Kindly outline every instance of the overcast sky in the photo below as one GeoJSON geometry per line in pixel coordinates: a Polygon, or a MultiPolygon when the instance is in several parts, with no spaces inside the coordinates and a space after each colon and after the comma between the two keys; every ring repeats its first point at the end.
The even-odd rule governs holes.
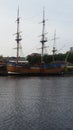
{"type": "Polygon", "coordinates": [[[53,42],[55,42],[50,40],[54,37],[54,32],[56,28],[56,36],[60,38],[56,40],[56,47],[59,52],[63,52],[63,53],[69,50],[70,47],[73,47],[73,0],[0,0],[0,55],[7,56],[15,56],[16,54],[16,50],[12,48],[14,48],[16,47],[15,36],[14,34],[16,33],[16,25],[17,9],[19,4],[20,12],[20,29],[22,37],[21,45],[22,45],[23,50],[23,55],[25,56],[31,53],[36,52],[40,53],[42,49],[38,49],[41,47],[40,39],[42,38],[40,37],[42,30],[42,24],[39,23],[42,21],[43,11],[43,7],[45,7],[45,18],[49,20],[47,22],[46,20],[46,25],[45,29],[48,34],[46,35],[48,40],[48,41],[46,44],[46,46],[50,46],[49,47],[45,49],[45,52],[49,54],[52,52],[53,42]]]}

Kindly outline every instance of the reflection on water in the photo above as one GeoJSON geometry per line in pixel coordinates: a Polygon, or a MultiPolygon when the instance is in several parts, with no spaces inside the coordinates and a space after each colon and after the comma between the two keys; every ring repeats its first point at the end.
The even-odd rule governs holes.
{"type": "Polygon", "coordinates": [[[0,77],[0,130],[72,130],[73,128],[73,77],[0,77]]]}

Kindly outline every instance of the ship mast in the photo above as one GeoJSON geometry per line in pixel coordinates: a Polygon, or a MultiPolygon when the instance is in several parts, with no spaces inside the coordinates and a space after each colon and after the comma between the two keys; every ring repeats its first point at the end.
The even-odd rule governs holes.
{"type": "Polygon", "coordinates": [[[42,20],[43,25],[42,34],[42,38],[40,42],[42,43],[42,48],[41,59],[41,63],[44,63],[43,57],[44,55],[44,43],[48,41],[47,40],[45,36],[45,13],[43,8],[43,22],[42,20]]]}
{"type": "Polygon", "coordinates": [[[54,42],[53,47],[52,53],[53,51],[53,61],[55,61],[55,55],[56,51],[57,51],[55,47],[56,41],[56,31],[55,29],[54,36],[54,40],[53,38],[54,42]]]}
{"type": "Polygon", "coordinates": [[[57,51],[56,48],[56,40],[60,38],[58,37],[56,37],[56,29],[54,32],[54,38],[52,40],[54,41],[53,48],[52,53],[53,51],[53,61],[55,61],[55,55],[57,51]]]}
{"type": "Polygon", "coordinates": [[[20,21],[19,12],[19,8],[18,6],[17,17],[17,21],[16,19],[17,23],[17,28],[16,39],[15,39],[17,43],[17,62],[18,64],[19,56],[19,46],[20,42],[22,39],[20,35],[19,27],[20,21]]]}

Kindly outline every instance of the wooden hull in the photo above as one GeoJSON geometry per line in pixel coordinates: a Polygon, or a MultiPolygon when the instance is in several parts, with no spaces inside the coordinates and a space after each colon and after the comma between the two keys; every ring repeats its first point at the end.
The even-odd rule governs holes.
{"type": "Polygon", "coordinates": [[[7,65],[7,68],[8,74],[16,74],[29,75],[48,75],[53,74],[51,75],[56,74],[62,74],[64,72],[65,68],[63,67],[49,68],[33,67],[30,67],[28,68],[24,66],[16,66],[18,65],[15,66],[11,65],[7,65]]]}

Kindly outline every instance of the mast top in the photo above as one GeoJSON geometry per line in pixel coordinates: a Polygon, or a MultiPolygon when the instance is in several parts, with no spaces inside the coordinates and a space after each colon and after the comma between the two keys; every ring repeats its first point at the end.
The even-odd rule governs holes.
{"type": "Polygon", "coordinates": [[[42,38],[40,42],[44,44],[46,41],[47,43],[47,38],[45,36],[46,32],[45,34],[45,20],[46,22],[45,17],[45,9],[43,7],[43,19],[42,24],[43,22],[42,34],[42,38]]]}
{"type": "Polygon", "coordinates": [[[17,21],[16,19],[17,23],[17,34],[16,32],[17,35],[15,40],[16,40],[18,44],[22,39],[20,33],[19,26],[20,22],[19,11],[19,7],[18,5],[17,16],[17,21]]]}
{"type": "Polygon", "coordinates": [[[19,21],[20,20],[19,15],[19,7],[18,5],[17,16],[17,21],[19,21]]]}

